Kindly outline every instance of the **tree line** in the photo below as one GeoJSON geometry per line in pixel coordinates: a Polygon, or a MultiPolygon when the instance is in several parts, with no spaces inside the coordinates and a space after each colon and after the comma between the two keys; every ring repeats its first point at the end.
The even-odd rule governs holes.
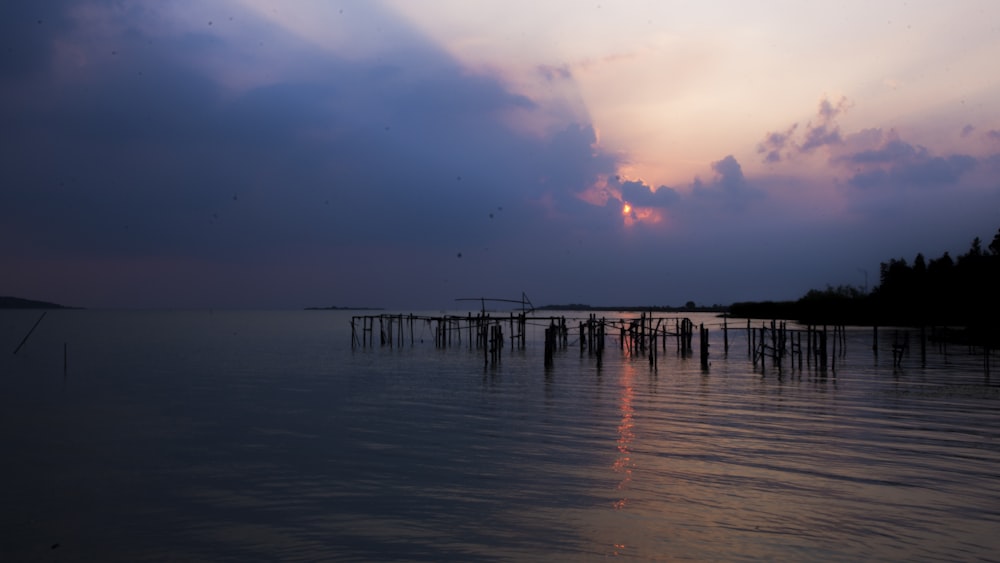
{"type": "Polygon", "coordinates": [[[810,291],[796,301],[734,303],[729,310],[733,316],[756,318],[787,318],[809,323],[920,326],[962,326],[977,334],[984,334],[996,339],[1000,310],[1000,228],[986,249],[980,237],[975,238],[966,252],[954,258],[946,251],[939,257],[927,260],[923,253],[918,253],[911,263],[904,258],[894,258],[880,264],[879,284],[870,292],[848,285],[810,291]]]}

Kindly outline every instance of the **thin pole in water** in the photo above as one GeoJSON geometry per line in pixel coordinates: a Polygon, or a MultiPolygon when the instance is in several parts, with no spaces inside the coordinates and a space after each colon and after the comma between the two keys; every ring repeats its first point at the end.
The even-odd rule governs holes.
{"type": "Polygon", "coordinates": [[[28,332],[14,351],[13,353],[15,356],[23,346],[45,316],[47,313],[47,311],[41,314],[41,315],[32,327],[28,332]]]}

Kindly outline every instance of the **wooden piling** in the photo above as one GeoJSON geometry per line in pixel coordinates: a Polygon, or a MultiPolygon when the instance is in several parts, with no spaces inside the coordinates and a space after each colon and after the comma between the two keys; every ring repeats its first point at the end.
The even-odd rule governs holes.
{"type": "Polygon", "coordinates": [[[702,323],[700,326],[700,357],[702,368],[707,370],[708,366],[708,362],[709,344],[708,340],[709,336],[709,331],[702,323]]]}
{"type": "Polygon", "coordinates": [[[20,343],[16,348],[13,353],[13,355],[16,355],[26,342],[46,315],[48,311],[44,311],[29,330],[20,343]]]}
{"type": "Polygon", "coordinates": [[[727,314],[723,312],[723,321],[724,351],[727,356],[729,351],[728,327],[727,318],[727,314]]]}
{"type": "Polygon", "coordinates": [[[921,363],[921,367],[926,367],[926,331],[925,326],[922,325],[920,329],[920,343],[921,363]]]}
{"type": "Polygon", "coordinates": [[[819,335],[819,367],[822,371],[826,371],[827,363],[827,328],[824,324],[823,331],[819,335]]]}
{"type": "Polygon", "coordinates": [[[801,330],[797,332],[797,342],[796,346],[798,354],[798,368],[801,373],[802,369],[802,360],[801,337],[802,335],[801,330]]]}
{"type": "Polygon", "coordinates": [[[599,370],[602,366],[603,353],[605,342],[605,327],[606,323],[604,318],[602,318],[598,329],[598,333],[597,354],[596,359],[597,367],[599,370]]]}
{"type": "Polygon", "coordinates": [[[553,364],[554,333],[547,327],[544,331],[544,366],[547,368],[551,368],[553,364]]]}

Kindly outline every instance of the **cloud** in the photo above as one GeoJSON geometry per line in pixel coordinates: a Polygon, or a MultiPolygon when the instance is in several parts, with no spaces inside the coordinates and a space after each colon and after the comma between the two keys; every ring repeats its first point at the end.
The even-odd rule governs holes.
{"type": "Polygon", "coordinates": [[[1000,130],[994,130],[990,130],[986,132],[986,138],[991,141],[996,142],[1000,142],[1000,130]]]}
{"type": "MultiPolygon", "coordinates": [[[[876,128],[844,134],[836,122],[849,104],[823,99],[813,119],[770,132],[758,146],[759,156],[781,170],[762,177],[740,163],[741,147],[720,148],[720,157],[689,183],[666,186],[618,176],[630,155],[604,149],[587,111],[565,111],[582,98],[573,79],[586,65],[537,67],[552,84],[539,98],[525,95],[496,75],[472,71],[372,3],[349,23],[322,21],[349,35],[332,42],[294,30],[300,12],[282,21],[269,10],[234,11],[234,19],[190,15],[201,4],[184,0],[154,9],[136,4],[10,3],[0,9],[0,118],[8,141],[0,155],[0,255],[5,267],[5,292],[88,306],[297,306],[333,303],[381,306],[452,306],[455,296],[529,294],[537,301],[621,301],[607,294],[628,279],[629,302],[671,302],[794,297],[809,288],[848,281],[826,275],[872,251],[865,236],[843,249],[845,214],[836,195],[860,204],[930,201],[964,222],[970,211],[986,217],[995,207],[974,188],[995,185],[1000,159],[934,151],[876,128]],[[766,275],[819,255],[839,257],[811,277],[766,275]],[[809,154],[822,173],[800,171],[795,157],[809,154]],[[921,186],[900,199],[895,185],[921,186]],[[364,48],[354,49],[351,33],[363,38],[364,48]],[[633,215],[623,215],[622,200],[632,203],[633,215]]],[[[926,222],[914,205],[911,215],[892,224],[899,233],[926,222]]],[[[884,214],[851,227],[870,235],[886,225],[884,214]]]]}
{"type": "Polygon", "coordinates": [[[842,97],[836,104],[832,103],[826,98],[822,99],[819,105],[817,120],[815,123],[811,122],[806,126],[805,138],[800,147],[800,151],[807,153],[824,146],[838,144],[842,141],[839,128],[835,122],[836,117],[850,108],[846,97],[842,97]]]}
{"type": "Polygon", "coordinates": [[[742,210],[751,202],[765,197],[764,192],[750,185],[743,173],[741,166],[734,156],[728,155],[722,159],[712,163],[711,167],[715,174],[714,178],[708,182],[703,182],[700,178],[696,178],[692,184],[691,194],[694,199],[703,203],[711,202],[730,210],[742,210]]]}
{"type": "Polygon", "coordinates": [[[947,157],[928,157],[905,162],[897,162],[886,168],[877,168],[856,174],[850,178],[849,183],[859,188],[866,189],[884,188],[889,189],[928,188],[937,188],[955,185],[964,174],[974,168],[977,163],[976,159],[967,155],[952,155],[947,157]]]}
{"type": "Polygon", "coordinates": [[[67,14],[67,9],[74,3],[67,1],[53,0],[48,2],[31,3],[9,2],[0,3],[0,73],[0,77],[7,79],[23,79],[43,73],[50,68],[58,47],[58,38],[75,27],[73,20],[67,14]]]}
{"type": "Polygon", "coordinates": [[[877,141],[876,146],[855,150],[836,158],[833,162],[845,165],[854,171],[848,182],[852,186],[867,190],[879,189],[906,190],[913,188],[941,188],[957,184],[964,175],[976,167],[978,159],[968,154],[954,154],[943,156],[934,155],[925,147],[911,144],[902,140],[895,132],[884,134],[879,130],[868,130],[858,144],[869,145],[877,141]]]}
{"type": "Polygon", "coordinates": [[[718,174],[719,178],[718,185],[724,190],[729,193],[735,193],[746,190],[747,183],[742,171],[742,167],[732,155],[728,155],[719,161],[713,162],[712,169],[718,174]]]}
{"type": "Polygon", "coordinates": [[[619,184],[622,196],[622,200],[629,203],[634,207],[668,208],[680,202],[681,197],[677,190],[666,186],[662,185],[655,189],[641,181],[624,181],[619,184]]]}
{"type": "Polygon", "coordinates": [[[763,140],[757,145],[757,152],[764,155],[762,161],[767,164],[775,164],[797,154],[809,154],[822,147],[842,144],[842,136],[839,127],[836,123],[836,118],[851,107],[846,97],[841,97],[835,104],[825,97],[820,101],[815,120],[808,122],[799,138],[796,138],[799,123],[794,123],[782,131],[774,132],[768,132],[763,140]]]}
{"type": "MultiPolygon", "coordinates": [[[[20,243],[6,246],[4,255],[26,272],[43,259],[72,265],[103,264],[105,283],[137,279],[133,270],[153,262],[191,295],[200,291],[190,273],[206,263],[235,272],[274,271],[276,262],[286,264],[290,281],[315,275],[327,279],[350,268],[397,278],[405,268],[444,259],[437,269],[455,284],[477,285],[513,264],[550,254],[572,235],[594,249],[592,238],[620,226],[620,210],[612,201],[595,207],[579,196],[618,169],[618,158],[600,149],[592,124],[563,122],[541,134],[521,132],[507,121],[513,111],[546,120],[547,107],[507,87],[495,76],[471,73],[434,46],[410,40],[379,51],[377,58],[353,58],[302,45],[286,33],[240,12],[228,35],[174,27],[155,28],[159,20],[118,22],[119,12],[111,10],[101,16],[116,24],[88,28],[62,11],[43,41],[18,43],[32,55],[24,66],[3,69],[11,78],[0,92],[0,113],[6,136],[20,140],[0,155],[0,236],[20,243]],[[55,64],[52,43],[79,54],[87,72],[63,73],[55,64]],[[235,83],[211,61],[235,61],[267,78],[235,83]],[[259,55],[244,46],[262,44],[259,55]],[[114,43],[115,55],[103,48],[114,43]]],[[[459,291],[436,278],[427,293],[459,291]]],[[[231,299],[212,288],[215,299],[231,299]]]]}
{"type": "Polygon", "coordinates": [[[793,135],[798,127],[797,123],[792,125],[782,132],[770,132],[765,135],[765,139],[758,144],[757,151],[760,154],[765,154],[763,162],[771,164],[780,162],[783,158],[782,154],[791,143],[793,135]]]}
{"type": "Polygon", "coordinates": [[[539,73],[546,81],[551,82],[559,80],[571,80],[573,76],[572,72],[568,65],[539,65],[537,69],[539,73]]]}

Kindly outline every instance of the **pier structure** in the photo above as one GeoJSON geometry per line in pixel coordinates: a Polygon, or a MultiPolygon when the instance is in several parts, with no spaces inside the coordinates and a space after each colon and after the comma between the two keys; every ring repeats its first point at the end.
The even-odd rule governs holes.
{"type": "MultiPolygon", "coordinates": [[[[659,353],[667,350],[668,344],[675,346],[678,353],[684,355],[690,354],[693,340],[694,324],[687,318],[659,316],[643,313],[637,318],[609,318],[592,313],[585,318],[575,318],[562,315],[547,315],[531,312],[492,313],[483,311],[478,313],[433,315],[396,314],[355,315],[350,320],[352,349],[413,346],[424,342],[424,335],[431,334],[435,347],[442,348],[463,346],[471,350],[482,351],[485,365],[500,362],[503,348],[522,349],[527,348],[529,328],[540,329],[544,335],[545,365],[550,367],[555,351],[569,348],[571,343],[578,343],[581,355],[594,356],[600,362],[609,339],[615,339],[621,350],[632,356],[648,356],[650,365],[655,366],[659,353]]],[[[702,355],[707,356],[707,329],[703,329],[702,355]]]]}
{"type": "MultiPolygon", "coordinates": [[[[430,339],[440,349],[463,347],[482,354],[484,366],[500,364],[504,348],[519,351],[541,343],[544,350],[544,367],[552,367],[556,353],[577,346],[581,356],[593,357],[600,367],[609,342],[627,357],[647,359],[652,370],[657,368],[659,356],[672,347],[680,357],[693,356],[695,325],[688,317],[658,315],[652,312],[616,317],[588,313],[586,317],[548,314],[526,309],[504,313],[481,311],[476,313],[431,315],[389,314],[355,315],[350,320],[352,349],[395,348],[419,345],[430,339]]],[[[746,357],[762,375],[806,370],[835,376],[839,363],[843,363],[847,353],[847,327],[843,325],[796,324],[790,327],[788,321],[764,321],[747,319],[745,329],[746,357]]],[[[927,367],[928,342],[936,344],[938,356],[949,356],[950,329],[938,327],[916,329],[892,328],[888,339],[883,335],[884,346],[891,349],[893,369],[903,369],[904,359],[918,351],[921,367],[927,367]],[[911,338],[918,342],[911,347],[911,338]]],[[[711,364],[710,327],[700,324],[697,328],[701,366],[706,372],[711,364]]],[[[984,373],[989,379],[996,349],[988,346],[977,347],[969,343],[968,355],[981,355],[984,373]]],[[[722,331],[722,357],[728,357],[730,350],[730,332],[742,332],[732,327],[724,315],[714,327],[722,331]]],[[[872,354],[878,361],[880,328],[874,325],[871,329],[872,354]]],[[[882,334],[890,331],[882,326],[882,334]]]]}

